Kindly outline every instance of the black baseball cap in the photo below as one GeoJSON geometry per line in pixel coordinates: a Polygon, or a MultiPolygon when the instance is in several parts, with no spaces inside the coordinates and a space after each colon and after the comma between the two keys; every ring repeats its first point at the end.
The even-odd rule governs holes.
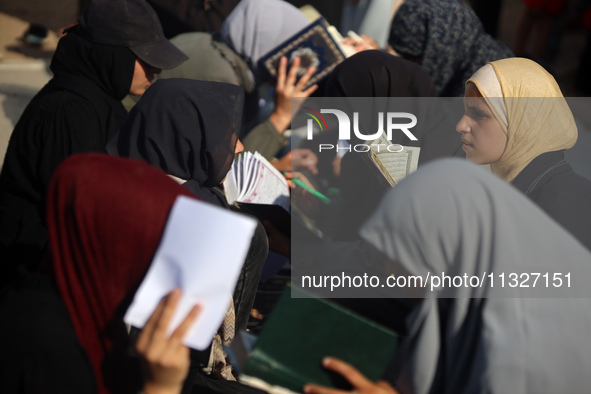
{"type": "Polygon", "coordinates": [[[188,59],[187,55],[165,38],[158,16],[150,5],[144,0],[93,0],[79,19],[79,23],[85,34],[91,41],[102,44],[128,47],[139,59],[151,66],[161,69],[170,69],[179,65],[188,59]]]}

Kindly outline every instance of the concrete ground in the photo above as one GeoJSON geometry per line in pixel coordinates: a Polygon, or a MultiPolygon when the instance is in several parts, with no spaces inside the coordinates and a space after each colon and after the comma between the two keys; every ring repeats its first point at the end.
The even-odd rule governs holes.
{"type": "MultiPolygon", "coordinates": [[[[76,20],[79,1],[68,0],[22,1],[0,0],[0,164],[3,161],[10,134],[26,105],[33,96],[52,76],[47,66],[57,43],[56,30],[76,20]],[[52,29],[47,40],[40,47],[32,47],[20,41],[30,22],[43,24],[52,29]]],[[[584,31],[575,25],[579,15],[577,10],[574,6],[566,21],[567,26],[562,37],[560,50],[548,67],[555,76],[566,96],[581,96],[573,82],[584,40],[584,31]]],[[[591,179],[591,134],[591,99],[585,97],[571,104],[579,125],[579,141],[576,147],[569,152],[569,158],[577,172],[591,179]]],[[[522,0],[503,0],[499,29],[499,39],[511,47],[515,24],[522,5],[522,0]]],[[[577,0],[569,1],[576,4],[577,0]]]]}
{"type": "Polygon", "coordinates": [[[51,32],[48,39],[40,47],[32,47],[22,42],[20,38],[28,28],[29,23],[19,18],[2,13],[0,13],[0,163],[3,162],[4,157],[10,135],[23,110],[30,100],[51,77],[48,65],[57,44],[57,37],[55,33],[51,32]]]}

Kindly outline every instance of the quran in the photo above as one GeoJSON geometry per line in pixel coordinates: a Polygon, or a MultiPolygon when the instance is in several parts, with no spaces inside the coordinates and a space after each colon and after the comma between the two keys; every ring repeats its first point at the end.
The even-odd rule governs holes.
{"type": "Polygon", "coordinates": [[[346,56],[342,50],[338,41],[333,37],[334,33],[334,29],[331,30],[329,25],[325,18],[320,18],[287,40],[263,57],[260,61],[260,63],[272,77],[276,77],[280,58],[286,56],[289,64],[298,56],[301,60],[300,66],[298,72],[298,77],[302,76],[310,66],[314,66],[317,70],[308,83],[306,89],[318,82],[329,74],[346,56]]]}
{"type": "Polygon", "coordinates": [[[417,169],[420,152],[420,148],[393,144],[383,136],[367,144],[371,147],[368,151],[366,157],[366,162],[372,167],[378,170],[382,183],[386,182],[388,187],[393,187],[405,177],[417,169]]]}
{"type": "Polygon", "coordinates": [[[262,222],[268,220],[283,234],[291,236],[293,226],[299,229],[304,229],[307,231],[298,233],[315,238],[323,238],[322,230],[318,229],[315,222],[304,214],[295,205],[291,210],[290,193],[288,184],[284,176],[276,169],[259,153],[244,152],[236,157],[234,162],[223,183],[224,189],[228,203],[237,207],[241,210],[255,216],[262,222]]]}
{"type": "Polygon", "coordinates": [[[283,175],[276,169],[259,153],[244,152],[236,157],[234,162],[223,183],[226,198],[229,204],[233,204],[257,217],[261,220],[270,220],[282,232],[289,235],[291,231],[290,224],[290,195],[288,183],[283,175]]]}

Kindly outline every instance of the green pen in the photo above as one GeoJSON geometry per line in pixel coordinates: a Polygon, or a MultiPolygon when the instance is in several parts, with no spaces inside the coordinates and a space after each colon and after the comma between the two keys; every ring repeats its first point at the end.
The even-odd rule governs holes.
{"type": "Polygon", "coordinates": [[[319,192],[311,188],[300,180],[296,178],[291,178],[291,181],[295,183],[298,186],[309,192],[313,195],[317,197],[323,202],[328,205],[332,202],[331,201],[330,199],[319,192]]]}

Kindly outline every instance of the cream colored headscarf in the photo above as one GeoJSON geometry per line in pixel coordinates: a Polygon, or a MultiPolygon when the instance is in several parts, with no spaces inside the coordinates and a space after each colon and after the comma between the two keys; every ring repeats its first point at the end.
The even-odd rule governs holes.
{"type": "Polygon", "coordinates": [[[547,71],[535,62],[525,58],[508,58],[487,64],[475,73],[467,82],[473,82],[484,97],[507,136],[507,144],[501,158],[496,162],[491,164],[492,171],[508,182],[512,182],[519,173],[536,157],[542,153],[569,149],[576,143],[578,132],[572,113],[555,80],[547,71]]]}

